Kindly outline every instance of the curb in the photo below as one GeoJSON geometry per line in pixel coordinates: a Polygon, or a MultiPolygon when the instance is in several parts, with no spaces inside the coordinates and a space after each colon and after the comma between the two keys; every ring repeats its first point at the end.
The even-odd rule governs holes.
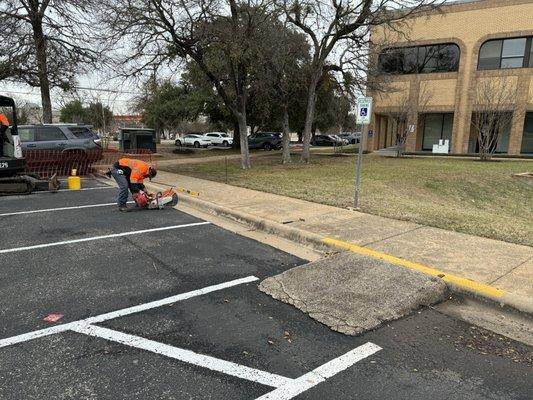
{"type": "MultiPolygon", "coordinates": [[[[351,243],[325,237],[297,228],[288,226],[272,221],[267,220],[245,212],[239,211],[194,197],[186,196],[180,196],[180,201],[194,208],[212,215],[222,216],[262,231],[282,237],[298,243],[311,246],[317,250],[323,251],[332,250],[340,250],[349,251],[366,256],[380,259],[389,263],[411,269],[444,280],[452,292],[463,294],[504,307],[510,308],[533,316],[533,300],[525,296],[517,295],[489,285],[456,275],[446,273],[437,269],[351,243]]],[[[149,183],[145,186],[161,189],[157,186],[164,185],[168,187],[170,185],[149,183]]]]}

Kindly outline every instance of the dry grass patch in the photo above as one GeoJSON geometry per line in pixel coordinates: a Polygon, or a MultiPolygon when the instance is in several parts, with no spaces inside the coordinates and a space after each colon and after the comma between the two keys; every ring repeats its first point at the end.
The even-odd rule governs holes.
{"type": "MultiPolygon", "coordinates": [[[[476,160],[449,158],[386,158],[368,154],[364,162],[362,202],[362,210],[368,213],[506,241],[533,246],[533,186],[513,177],[514,173],[533,171],[533,162],[519,161],[480,162],[476,160]]],[[[243,171],[238,160],[228,160],[228,183],[235,185],[340,207],[352,206],[355,163],[354,156],[314,155],[310,165],[296,163],[281,166],[279,154],[255,159],[253,170],[243,171]]],[[[170,171],[201,178],[224,182],[226,174],[224,160],[200,164],[165,167],[170,171]]]]}

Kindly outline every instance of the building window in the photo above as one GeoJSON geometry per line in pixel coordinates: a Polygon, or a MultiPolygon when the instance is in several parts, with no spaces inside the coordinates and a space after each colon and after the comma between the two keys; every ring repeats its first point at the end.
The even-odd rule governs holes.
{"type": "Polygon", "coordinates": [[[422,150],[425,151],[433,151],[433,145],[438,144],[441,139],[450,141],[450,147],[451,149],[451,144],[453,128],[453,120],[454,116],[453,113],[433,113],[424,115],[424,126],[422,150]]]}
{"type": "Polygon", "coordinates": [[[521,148],[521,153],[533,154],[533,112],[528,112],[530,113],[526,113],[526,117],[525,122],[521,148]]]}
{"type": "Polygon", "coordinates": [[[483,142],[487,144],[490,152],[502,154],[508,153],[513,113],[511,112],[501,112],[495,113],[491,111],[472,113],[471,132],[468,153],[479,153],[480,149],[479,140],[479,136],[483,135],[483,142]]]}
{"type": "Polygon", "coordinates": [[[379,69],[381,73],[388,74],[411,74],[441,72],[455,72],[459,69],[460,49],[456,44],[440,44],[438,45],[421,46],[413,47],[390,48],[383,51],[379,57],[379,69]]]}
{"type": "Polygon", "coordinates": [[[505,69],[518,68],[533,67],[533,49],[532,47],[533,37],[521,37],[523,38],[502,39],[486,41],[480,48],[478,67],[479,70],[505,69]]]}

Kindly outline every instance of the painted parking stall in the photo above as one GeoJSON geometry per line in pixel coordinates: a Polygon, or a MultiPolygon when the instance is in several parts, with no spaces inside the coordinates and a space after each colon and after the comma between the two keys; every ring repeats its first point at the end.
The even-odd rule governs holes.
{"type": "MultiPolygon", "coordinates": [[[[60,192],[55,194],[41,193],[42,201],[36,201],[35,197],[20,198],[15,209],[3,208],[0,217],[7,218],[15,225],[20,224],[16,241],[4,243],[0,256],[8,261],[19,258],[22,264],[29,260],[32,268],[40,268],[32,262],[36,256],[46,264],[47,260],[55,259],[55,265],[64,261],[69,265],[72,259],[56,255],[76,251],[85,246],[94,246],[98,242],[105,243],[103,247],[115,240],[120,247],[120,241],[150,235],[159,235],[180,230],[187,230],[211,225],[204,221],[193,221],[191,217],[175,212],[164,216],[165,225],[143,229],[127,229],[128,225],[138,228],[138,222],[157,224],[162,223],[156,213],[147,220],[148,213],[116,214],[113,201],[107,201],[110,192],[106,186],[94,185],[85,191],[95,191],[90,197],[101,202],[87,204],[84,200],[89,194],[80,196],[80,192],[60,192]],[[58,234],[50,235],[35,231],[35,224],[29,224],[29,220],[58,234]],[[102,231],[116,230],[115,225],[121,226],[123,231],[98,235],[90,234],[102,231]],[[80,222],[84,224],[84,233],[78,233],[80,222]],[[72,234],[83,237],[61,240],[72,234]],[[175,218],[186,223],[169,224],[175,218]],[[96,222],[98,216],[109,223],[96,222]],[[124,217],[129,217],[134,220],[125,222],[124,217]],[[22,242],[27,246],[13,246],[22,242]],[[55,207],[45,207],[54,203],[55,207]]],[[[303,376],[307,389],[303,389],[298,380],[186,349],[173,346],[98,325],[104,322],[137,314],[235,286],[256,282],[260,279],[251,275],[157,300],[64,323],[57,322],[54,326],[18,334],[0,339],[0,350],[23,345],[57,335],[62,335],[69,332],[102,339],[169,358],[272,388],[272,392],[265,392],[271,398],[290,398],[322,382],[325,378],[316,371],[309,371],[316,379],[312,385],[309,376],[303,376]]],[[[362,352],[357,356],[345,355],[338,372],[350,367],[362,359],[360,355],[370,356],[374,352],[362,352]]],[[[62,309],[58,319],[64,315],[69,316],[68,309],[62,309]]],[[[95,257],[95,264],[102,263],[95,257]]],[[[379,347],[375,346],[374,351],[379,351],[379,347]]]]}
{"type": "Polygon", "coordinates": [[[523,384],[527,375],[525,366],[475,353],[465,360],[463,352],[454,352],[442,359],[442,349],[454,349],[453,337],[465,335],[465,325],[428,310],[361,337],[348,337],[333,332],[287,305],[277,302],[257,290],[258,281],[304,263],[300,259],[244,237],[240,237],[207,222],[175,210],[118,213],[114,205],[115,189],[103,187],[99,183],[83,182],[90,191],[49,193],[0,201],[0,218],[7,222],[0,234],[8,237],[0,247],[0,291],[2,298],[0,333],[0,398],[48,399],[65,397],[78,398],[276,399],[371,398],[448,398],[455,396],[481,399],[505,386],[516,399],[529,391],[523,384]],[[456,380],[453,375],[435,372],[437,379],[428,381],[430,374],[439,370],[439,362],[463,378],[456,380]],[[417,381],[419,371],[425,371],[425,380],[417,381]],[[474,387],[469,383],[482,380],[484,385],[474,387]],[[435,326],[443,331],[437,341],[435,326]]]}

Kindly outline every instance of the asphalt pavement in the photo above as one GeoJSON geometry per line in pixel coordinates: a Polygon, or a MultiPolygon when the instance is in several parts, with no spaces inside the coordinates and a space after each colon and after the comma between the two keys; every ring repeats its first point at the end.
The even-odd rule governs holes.
{"type": "Polygon", "coordinates": [[[84,180],[85,191],[0,198],[0,399],[423,399],[530,399],[533,389],[531,348],[426,308],[413,315],[356,338],[336,333],[290,306],[276,301],[257,290],[259,281],[301,264],[305,261],[176,210],[117,212],[115,205],[115,189],[84,180]]]}

